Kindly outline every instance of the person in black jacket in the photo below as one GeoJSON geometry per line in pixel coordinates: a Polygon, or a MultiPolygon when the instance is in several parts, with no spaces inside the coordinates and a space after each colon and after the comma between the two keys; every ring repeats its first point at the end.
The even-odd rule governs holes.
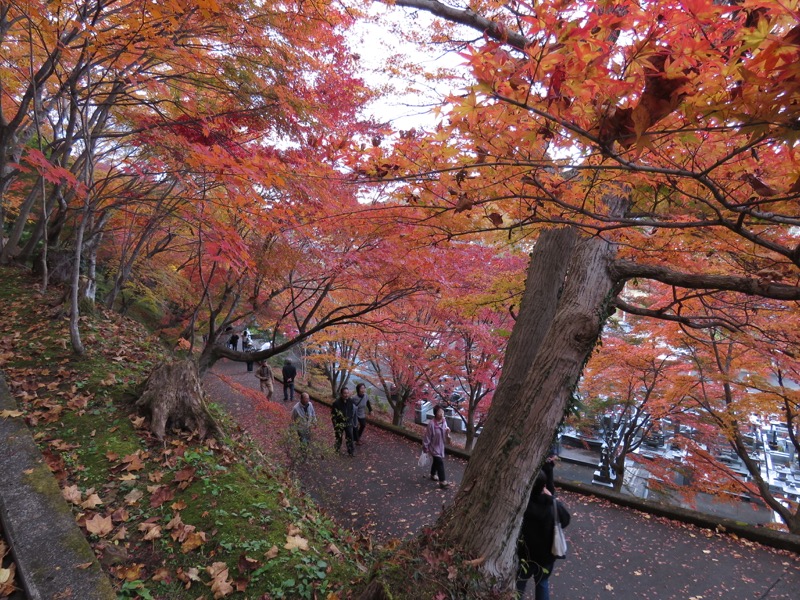
{"type": "Polygon", "coordinates": [[[282,368],[284,402],[293,402],[294,396],[294,384],[297,373],[297,370],[290,359],[286,359],[282,368]]]}
{"type": "Polygon", "coordinates": [[[355,431],[358,425],[357,414],[357,409],[351,398],[351,390],[347,387],[343,387],[339,396],[333,403],[331,407],[331,415],[335,438],[335,449],[337,453],[340,451],[343,436],[345,437],[347,450],[349,456],[354,456],[354,439],[355,431]]]}
{"type": "Polygon", "coordinates": [[[524,513],[518,546],[519,560],[520,564],[517,579],[517,590],[520,598],[523,597],[528,581],[532,578],[536,586],[535,591],[535,600],[549,600],[549,578],[553,571],[556,558],[551,551],[553,541],[556,510],[562,527],[567,527],[570,521],[570,515],[566,508],[547,490],[547,474],[541,470],[535,479],[528,505],[524,513]],[[554,512],[554,502],[556,507],[554,512]]]}

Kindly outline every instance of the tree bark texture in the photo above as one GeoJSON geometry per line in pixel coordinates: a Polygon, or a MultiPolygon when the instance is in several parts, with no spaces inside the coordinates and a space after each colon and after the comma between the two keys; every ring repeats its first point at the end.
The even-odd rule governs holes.
{"type": "Polygon", "coordinates": [[[613,245],[600,238],[582,238],[574,229],[544,231],[532,254],[523,302],[509,344],[502,374],[483,433],[479,438],[453,505],[443,513],[437,525],[445,544],[454,546],[475,557],[483,557],[482,570],[505,588],[513,582],[516,568],[516,543],[523,513],[529,497],[535,475],[568,405],[585,363],[599,336],[607,314],[607,307],[617,289],[607,269],[613,255],[613,245]]]}
{"type": "Polygon", "coordinates": [[[186,359],[156,366],[144,384],[144,391],[136,402],[136,407],[149,413],[151,431],[159,439],[163,439],[168,426],[186,429],[196,433],[202,439],[217,432],[218,428],[207,409],[197,365],[192,359],[186,359]]]}

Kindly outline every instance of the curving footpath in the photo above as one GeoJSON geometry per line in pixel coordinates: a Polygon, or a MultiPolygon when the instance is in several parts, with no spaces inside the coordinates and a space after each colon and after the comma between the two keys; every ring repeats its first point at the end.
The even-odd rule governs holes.
{"type": "MultiPolygon", "coordinates": [[[[682,600],[737,599],[797,599],[800,588],[800,558],[796,552],[778,549],[685,522],[693,518],[689,511],[662,512],[662,517],[616,504],[595,495],[587,495],[591,487],[562,479],[559,494],[572,513],[572,523],[567,531],[570,548],[568,559],[559,562],[551,581],[552,598],[577,599],[649,598],[682,600]]],[[[445,503],[453,500],[455,489],[441,490],[415,465],[421,447],[416,440],[381,429],[373,423],[367,426],[363,445],[357,447],[354,459],[342,454],[311,462],[298,472],[304,489],[342,525],[371,534],[378,541],[407,536],[432,523],[445,503]]],[[[257,389],[257,379],[240,363],[220,361],[205,382],[211,398],[226,408],[256,440],[264,439],[263,429],[270,426],[251,402],[217,375],[246,388],[257,389]]],[[[316,432],[317,440],[333,445],[333,437],[327,405],[314,401],[321,425],[316,432]]],[[[458,485],[467,462],[450,456],[446,462],[448,478],[458,485]]],[[[791,549],[800,547],[797,536],[772,537],[791,549]]],[[[292,406],[277,401],[273,407],[288,413],[292,406]]],[[[280,385],[276,383],[276,396],[280,398],[280,385]]]]}

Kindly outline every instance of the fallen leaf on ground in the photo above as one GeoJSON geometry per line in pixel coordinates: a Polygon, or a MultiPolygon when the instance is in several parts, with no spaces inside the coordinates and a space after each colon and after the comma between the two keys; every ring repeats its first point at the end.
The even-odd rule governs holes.
{"type": "Polygon", "coordinates": [[[77,485],[71,485],[73,486],[68,486],[62,489],[62,494],[65,500],[74,504],[79,505],[82,500],[81,493],[79,490],[77,485]]]}
{"type": "Polygon", "coordinates": [[[15,571],[16,567],[13,563],[7,568],[0,568],[0,597],[10,597],[15,590],[15,571]]]}
{"type": "Polygon", "coordinates": [[[123,526],[117,532],[111,539],[113,541],[119,541],[124,540],[127,536],[127,528],[123,526]]]}
{"type": "Polygon", "coordinates": [[[159,507],[165,503],[174,499],[175,492],[176,491],[165,486],[159,486],[151,496],[150,501],[150,507],[155,508],[159,507]]]}
{"type": "Polygon", "coordinates": [[[223,562],[216,562],[205,569],[213,580],[209,583],[214,596],[215,600],[226,596],[232,594],[234,590],[228,578],[229,572],[227,565],[223,562]]]}
{"type": "Polygon", "coordinates": [[[21,411],[17,410],[4,410],[0,412],[0,418],[14,418],[23,416],[25,414],[21,411]]]}
{"type": "Polygon", "coordinates": [[[274,558],[278,556],[279,551],[278,547],[274,544],[265,554],[265,558],[269,560],[274,558]]]}
{"type": "Polygon", "coordinates": [[[86,528],[89,532],[102,537],[111,532],[113,528],[111,516],[105,517],[99,514],[97,514],[90,519],[85,521],[86,528]]]}
{"type": "Polygon", "coordinates": [[[199,569],[193,567],[185,570],[180,566],[176,574],[177,578],[185,584],[185,589],[190,589],[192,582],[202,581],[199,576],[199,569]]]}
{"type": "Polygon", "coordinates": [[[148,541],[160,538],[161,536],[161,527],[154,523],[143,523],[139,525],[138,530],[141,532],[145,532],[144,539],[148,541]]]}
{"type": "Polygon", "coordinates": [[[181,547],[183,553],[187,553],[199,547],[206,542],[206,534],[203,532],[191,532],[186,538],[181,547]]]}
{"type": "Polygon", "coordinates": [[[118,567],[114,572],[117,577],[126,581],[135,581],[141,578],[141,573],[144,565],[140,563],[134,563],[129,565],[118,567]]]}
{"type": "Polygon", "coordinates": [[[144,468],[145,466],[139,455],[138,451],[137,453],[125,456],[122,462],[127,464],[123,469],[129,472],[140,470],[144,468]]]}
{"type": "Polygon", "coordinates": [[[132,505],[139,501],[144,495],[142,491],[138,489],[133,489],[123,498],[128,505],[132,505]]]}
{"type": "Polygon", "coordinates": [[[100,505],[104,504],[103,503],[99,496],[95,493],[92,493],[80,506],[85,509],[93,509],[100,505]]]}
{"type": "Polygon", "coordinates": [[[299,536],[287,536],[286,540],[288,540],[284,546],[285,549],[290,550],[299,549],[297,550],[307,551],[309,548],[308,544],[308,540],[299,536]]]}

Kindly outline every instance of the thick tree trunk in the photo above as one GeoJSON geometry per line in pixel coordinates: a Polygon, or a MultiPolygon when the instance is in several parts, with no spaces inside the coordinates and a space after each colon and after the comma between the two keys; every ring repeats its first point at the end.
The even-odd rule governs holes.
{"type": "Polygon", "coordinates": [[[218,432],[218,427],[208,411],[197,365],[193,360],[188,359],[169,363],[164,363],[154,368],[144,385],[144,390],[135,405],[150,416],[150,430],[159,439],[163,439],[168,427],[180,428],[195,432],[202,439],[218,432]]]}
{"type": "Polygon", "coordinates": [[[621,492],[624,483],[625,469],[625,455],[621,455],[612,462],[612,469],[615,476],[613,483],[612,489],[617,492],[621,492]]]}
{"type": "Polygon", "coordinates": [[[401,427],[403,426],[405,410],[406,410],[406,400],[401,398],[393,407],[393,414],[392,423],[394,426],[401,427]]]}
{"type": "Polygon", "coordinates": [[[531,490],[533,479],[567,407],[584,365],[600,334],[609,302],[617,291],[607,269],[613,254],[613,246],[600,238],[580,238],[576,230],[562,229],[543,233],[534,249],[519,316],[510,339],[502,374],[483,433],[478,439],[455,501],[440,517],[436,527],[442,542],[483,560],[482,570],[502,587],[511,586],[516,570],[516,543],[523,513],[531,490]]]}

